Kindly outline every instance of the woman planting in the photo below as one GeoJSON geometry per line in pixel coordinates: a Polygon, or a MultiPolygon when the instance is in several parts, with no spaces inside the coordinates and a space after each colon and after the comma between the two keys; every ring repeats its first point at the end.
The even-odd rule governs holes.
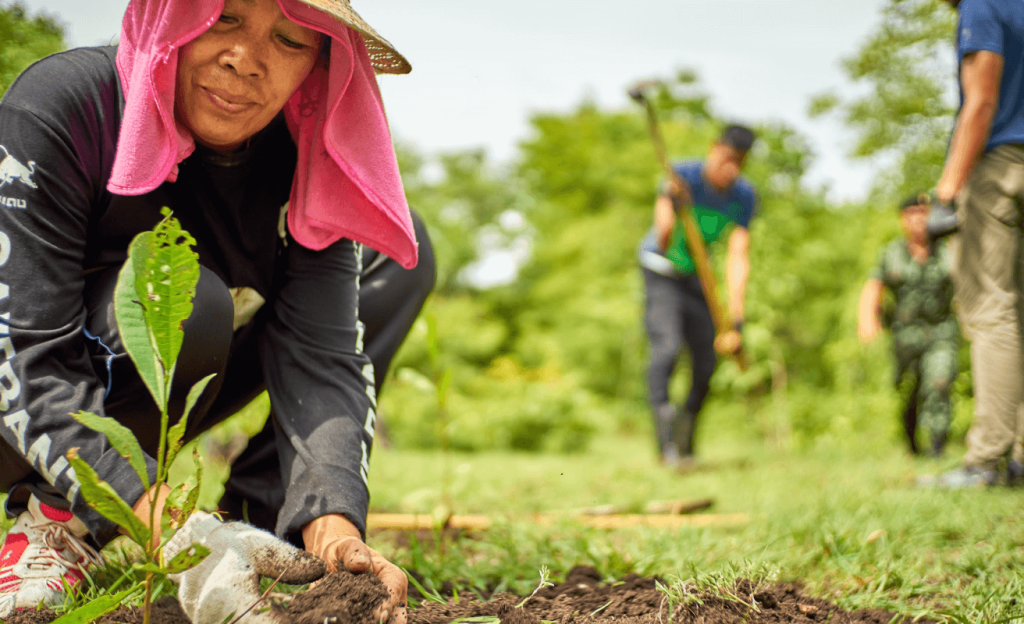
{"type": "MultiPolygon", "coordinates": [[[[156,450],[159,420],[155,406],[122,348],[112,313],[112,291],[132,237],[155,226],[165,205],[195,238],[202,270],[178,365],[171,414],[181,414],[188,387],[210,373],[217,373],[190,416],[187,437],[193,437],[234,412],[266,388],[274,415],[234,465],[220,508],[232,519],[246,518],[333,564],[377,574],[392,593],[381,615],[398,623],[405,620],[405,574],[363,543],[368,497],[366,480],[380,381],[433,284],[433,258],[422,225],[409,217],[374,72],[408,73],[408,62],[352,11],[347,0],[132,0],[125,15],[119,48],[77,49],[46,58],[25,71],[0,103],[0,205],[0,492],[8,492],[7,514],[19,518],[0,551],[0,619],[15,609],[61,600],[62,588],[75,585],[117,528],[86,505],[64,454],[72,448],[148,522],[148,498],[124,457],[68,415],[83,410],[114,417],[136,434],[148,454],[156,450]]],[[[222,524],[207,515],[191,529],[198,539],[222,524]]],[[[244,541],[225,538],[222,547],[248,557],[244,541]]],[[[189,613],[214,613],[195,603],[189,613]]]]}

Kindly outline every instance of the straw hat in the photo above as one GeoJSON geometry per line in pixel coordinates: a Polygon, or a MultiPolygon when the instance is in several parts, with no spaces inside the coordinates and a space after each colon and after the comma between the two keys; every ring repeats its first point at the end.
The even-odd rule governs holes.
{"type": "Polygon", "coordinates": [[[371,27],[351,8],[349,0],[298,0],[336,18],[362,35],[372,64],[376,71],[380,73],[401,74],[409,73],[412,69],[410,64],[387,40],[382,37],[371,27]]]}

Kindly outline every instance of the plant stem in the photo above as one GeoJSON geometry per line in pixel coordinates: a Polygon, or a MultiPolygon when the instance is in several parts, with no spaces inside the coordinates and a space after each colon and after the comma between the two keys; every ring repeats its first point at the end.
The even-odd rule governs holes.
{"type": "Polygon", "coordinates": [[[151,599],[152,595],[152,588],[153,572],[147,572],[146,574],[144,598],[143,617],[143,624],[150,624],[151,616],[151,607],[152,603],[151,599]]]}

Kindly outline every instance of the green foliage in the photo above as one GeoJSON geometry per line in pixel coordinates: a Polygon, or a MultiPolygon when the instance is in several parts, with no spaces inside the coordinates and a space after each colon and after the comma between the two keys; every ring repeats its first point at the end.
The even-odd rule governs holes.
{"type": "Polygon", "coordinates": [[[515,226],[515,220],[508,222],[502,217],[520,213],[530,202],[517,181],[503,170],[496,170],[488,164],[484,152],[480,150],[443,154],[429,162],[410,148],[399,145],[397,152],[409,205],[421,215],[428,227],[438,264],[436,293],[446,296],[454,296],[474,289],[466,280],[466,271],[482,258],[484,252],[512,248],[524,233],[515,226]],[[440,180],[432,183],[426,179],[431,170],[440,171],[440,180]]]}
{"type": "Polygon", "coordinates": [[[51,624],[86,624],[97,620],[103,616],[115,610],[123,603],[137,593],[141,586],[137,585],[117,593],[103,595],[55,619],[51,624]]]}
{"type": "Polygon", "coordinates": [[[0,93],[5,92],[19,74],[32,63],[43,57],[63,50],[65,46],[63,28],[54,18],[44,14],[30,16],[21,4],[16,3],[9,6],[0,7],[0,43],[0,93]]]}
{"type": "Polygon", "coordinates": [[[956,12],[941,0],[888,0],[882,9],[882,21],[856,54],[844,61],[844,69],[852,81],[870,86],[870,92],[845,102],[833,93],[823,94],[810,103],[811,116],[838,110],[845,123],[855,131],[858,138],[852,153],[855,157],[889,156],[896,160],[896,166],[881,177],[878,191],[884,196],[891,197],[933,187],[940,175],[955,110],[954,52],[956,12]]]}
{"type": "Polygon", "coordinates": [[[153,236],[151,232],[141,234],[134,239],[129,249],[129,259],[123,266],[115,289],[114,306],[120,337],[140,376],[149,390],[158,406],[165,407],[167,402],[166,385],[164,369],[159,360],[159,355],[153,345],[149,327],[146,321],[145,308],[139,301],[140,297],[137,287],[137,276],[145,274],[145,253],[150,248],[149,241],[153,236]]]}
{"type": "Polygon", "coordinates": [[[78,456],[77,448],[73,448],[66,453],[69,461],[76,471],[77,478],[81,484],[81,493],[88,506],[96,511],[125,530],[130,537],[139,544],[148,544],[151,540],[152,530],[136,517],[130,505],[120,498],[110,485],[100,479],[92,467],[78,456]]]}
{"type": "Polygon", "coordinates": [[[166,564],[162,562],[163,537],[173,535],[195,510],[200,493],[202,467],[198,454],[194,453],[196,468],[195,479],[172,491],[165,503],[161,517],[156,516],[158,495],[168,479],[170,467],[181,448],[188,416],[213,375],[200,380],[189,390],[183,415],[173,427],[169,427],[168,401],[171,391],[176,363],[183,340],[183,324],[192,312],[192,302],[199,277],[198,255],[191,248],[196,242],[164,208],[164,218],[153,231],[140,233],[130,244],[128,258],[121,270],[115,290],[115,316],[122,342],[157,404],[161,414],[159,446],[156,461],[156,487],[152,487],[140,445],[131,432],[112,419],[82,412],[74,417],[84,425],[105,434],[113,447],[130,462],[145,487],[150,509],[149,525],[137,518],[132,508],[77,455],[77,449],[70,450],[67,457],[78,474],[83,498],[89,506],[122,528],[143,550],[146,560],[136,568],[145,573],[144,623],[149,623],[154,576],[181,572],[197,565],[209,554],[209,550],[198,544],[192,544],[166,564]]]}
{"type": "MultiPolygon", "coordinates": [[[[915,476],[943,471],[957,461],[916,459],[869,436],[849,435],[821,441],[805,452],[768,450],[748,433],[742,415],[717,412],[699,432],[703,468],[683,476],[658,466],[645,435],[604,435],[594,438],[595,452],[574,458],[554,455],[529,456],[501,451],[454,455],[468,482],[459,490],[460,513],[490,513],[495,522],[484,538],[464,537],[447,546],[458,555],[441,558],[431,541],[379,539],[375,547],[393,562],[418,573],[420,585],[428,589],[452,584],[462,596],[474,592],[511,591],[524,597],[535,587],[537,567],[547,564],[554,580],[562,581],[573,566],[590,564],[609,582],[630,573],[659,576],[678,606],[705,590],[722,599],[750,601],[751,595],[735,592],[735,581],[798,582],[809,595],[837,602],[845,609],[884,609],[939,622],[991,622],[1019,615],[1024,561],[1019,526],[1020,491],[1004,488],[955,492],[915,488],[915,476]],[[713,514],[747,513],[749,520],[741,525],[611,531],[584,528],[571,519],[571,511],[604,503],[641,508],[648,500],[713,497],[713,514]],[[531,521],[533,512],[564,510],[566,521],[543,527],[531,521]]],[[[436,498],[411,494],[436,484],[436,454],[389,448],[370,474],[375,508],[425,513],[436,498]]]]}
{"type": "MultiPolygon", "coordinates": [[[[199,274],[198,256],[192,249],[196,241],[177,224],[176,220],[165,218],[157,226],[152,234],[146,232],[139,240],[148,247],[140,256],[144,261],[144,271],[139,271],[139,261],[134,261],[136,293],[143,307],[152,342],[169,383],[183,340],[182,322],[190,316],[199,274]]],[[[169,211],[164,209],[165,216],[169,216],[169,211]]],[[[137,254],[142,250],[132,249],[137,254]]]]}
{"type": "MultiPolygon", "coordinates": [[[[519,207],[528,224],[530,254],[512,284],[480,290],[465,282],[458,291],[442,291],[429,300],[426,312],[437,319],[438,360],[453,374],[447,397],[452,446],[457,449],[584,450],[595,433],[645,429],[647,337],[643,325],[643,286],[636,259],[637,244],[651,226],[653,205],[661,174],[641,109],[603,110],[586,101],[570,113],[539,113],[531,119],[533,133],[520,147],[520,157],[504,179],[480,166],[476,184],[459,177],[461,189],[505,184],[507,196],[526,194],[519,207]]],[[[820,438],[870,431],[887,439],[900,433],[877,413],[896,413],[897,397],[891,386],[892,367],[886,342],[863,347],[855,332],[857,297],[881,245],[900,234],[895,211],[888,206],[834,205],[802,183],[813,156],[805,138],[781,123],[757,124],[759,140],[743,171],[759,191],[759,214],[751,225],[751,268],[744,339],[753,364],[745,373],[729,361],[720,364],[712,388],[727,406],[755,414],[748,422],[771,445],[810,447],[820,438]]],[[[434,402],[427,393],[434,376],[424,328],[416,326],[397,357],[380,406],[392,440],[400,446],[438,447],[434,402]]],[[[654,93],[671,158],[702,158],[722,125],[692,73],[683,72],[654,93]]],[[[417,176],[413,185],[424,198],[453,190],[447,178],[429,184],[417,176]]],[[[688,384],[688,363],[683,356],[672,396],[681,401],[688,384]]],[[[723,246],[720,242],[710,249],[722,282],[723,246]]],[[[969,384],[959,383],[956,395],[969,410],[969,384]]],[[[497,209],[467,209],[468,213],[498,219],[497,209]]],[[[475,237],[467,230],[461,240],[471,246],[475,237]]]]}
{"type": "Polygon", "coordinates": [[[138,441],[130,430],[114,419],[100,417],[94,414],[81,411],[72,415],[78,422],[91,429],[105,435],[118,454],[126,459],[135,471],[147,491],[150,487],[150,480],[143,453],[138,441]]]}

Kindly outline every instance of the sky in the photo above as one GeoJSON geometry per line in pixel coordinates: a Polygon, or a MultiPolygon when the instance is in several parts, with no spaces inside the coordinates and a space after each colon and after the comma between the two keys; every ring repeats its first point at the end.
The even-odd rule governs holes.
{"type": "MultiPolygon", "coordinates": [[[[817,156],[806,180],[813,186],[827,186],[833,200],[857,200],[865,196],[877,163],[847,160],[853,138],[837,118],[810,120],[806,113],[810,97],[830,89],[854,93],[841,68],[840,60],[854,53],[878,22],[883,0],[832,2],[821,0],[516,0],[353,0],[353,7],[414,65],[411,75],[378,78],[395,138],[428,153],[483,146],[498,164],[515,158],[517,142],[528,136],[530,113],[568,111],[587,98],[606,108],[631,108],[626,91],[636,80],[672,76],[681,68],[697,70],[717,112],[728,118],[748,122],[782,120],[805,134],[817,156]]],[[[100,45],[116,37],[127,0],[20,0],[31,12],[46,11],[64,23],[70,46],[100,45]]]]}

